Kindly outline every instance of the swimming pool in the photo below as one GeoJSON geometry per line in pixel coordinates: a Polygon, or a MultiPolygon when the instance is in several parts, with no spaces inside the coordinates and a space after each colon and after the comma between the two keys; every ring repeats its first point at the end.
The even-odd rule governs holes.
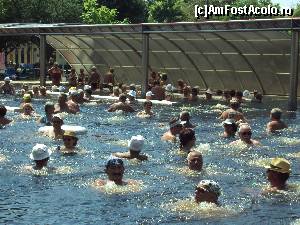
{"type": "MultiPolygon", "coordinates": [[[[0,168],[1,179],[0,224],[208,224],[289,224],[300,218],[300,195],[299,158],[292,154],[300,150],[300,126],[299,111],[296,118],[284,116],[283,119],[291,128],[280,135],[268,136],[264,134],[265,126],[268,121],[268,114],[273,105],[285,107],[285,100],[276,100],[255,108],[249,104],[242,107],[254,131],[253,138],[260,140],[264,146],[247,150],[236,149],[226,146],[230,141],[218,137],[223,130],[216,118],[218,114],[212,105],[182,106],[154,106],[155,117],[151,119],[139,119],[133,114],[123,115],[105,112],[109,104],[101,104],[94,106],[81,105],[82,114],[76,115],[68,115],[65,119],[65,124],[78,124],[87,128],[89,133],[79,136],[79,147],[85,149],[85,153],[74,156],[64,156],[57,153],[53,153],[49,164],[61,169],[61,173],[44,176],[36,176],[23,171],[23,166],[31,164],[29,154],[35,143],[43,143],[53,147],[62,143],[37,135],[38,125],[33,121],[18,120],[14,125],[0,130],[0,168]],[[112,152],[125,151],[127,141],[133,135],[142,134],[147,139],[143,152],[150,156],[149,162],[125,162],[125,177],[143,181],[143,186],[140,192],[121,194],[105,194],[92,187],[90,183],[97,178],[105,178],[104,165],[106,160],[112,152]],[[196,124],[196,144],[203,153],[205,172],[191,176],[176,172],[176,168],[185,166],[185,157],[177,153],[178,144],[160,142],[160,137],[167,129],[167,122],[173,116],[178,115],[181,110],[188,110],[192,116],[191,122],[196,124]],[[188,199],[194,192],[194,186],[200,179],[213,179],[218,181],[222,187],[223,193],[220,199],[221,204],[236,212],[232,215],[219,215],[201,216],[201,214],[175,212],[168,210],[176,200],[188,199]],[[265,182],[265,169],[257,165],[257,161],[263,162],[266,158],[282,156],[290,160],[293,172],[288,182],[295,184],[296,190],[291,194],[264,197],[260,196],[261,184],[265,182]],[[161,123],[166,126],[161,128],[161,123]]],[[[5,105],[18,106],[20,100],[0,98],[0,102],[5,105]]],[[[42,114],[44,101],[35,101],[34,105],[38,113],[42,114]]],[[[8,113],[9,118],[18,114],[8,113]]]]}

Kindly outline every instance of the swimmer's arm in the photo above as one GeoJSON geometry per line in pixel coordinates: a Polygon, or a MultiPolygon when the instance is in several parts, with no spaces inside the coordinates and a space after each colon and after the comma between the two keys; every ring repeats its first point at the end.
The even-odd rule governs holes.
{"type": "Polygon", "coordinates": [[[118,109],[117,108],[115,104],[112,104],[108,109],[107,111],[110,112],[114,112],[118,109]]]}
{"type": "Polygon", "coordinates": [[[148,156],[144,155],[140,155],[139,158],[139,160],[144,161],[144,160],[148,160],[148,156]]]}
{"type": "Polygon", "coordinates": [[[112,153],[112,155],[120,158],[128,158],[128,154],[120,152],[115,152],[117,153],[112,153]]]}
{"type": "Polygon", "coordinates": [[[222,112],[220,116],[219,115],[218,119],[223,120],[224,120],[225,117],[226,119],[226,112],[222,112]]]}

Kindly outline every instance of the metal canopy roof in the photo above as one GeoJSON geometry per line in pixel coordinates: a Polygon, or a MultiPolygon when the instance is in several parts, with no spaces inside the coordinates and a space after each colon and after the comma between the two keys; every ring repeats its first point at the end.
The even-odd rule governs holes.
{"type": "MultiPolygon", "coordinates": [[[[90,25],[56,24],[51,25],[43,24],[0,24],[0,35],[33,35],[42,34],[47,35],[47,42],[60,52],[70,64],[78,70],[82,68],[89,71],[92,65],[96,65],[100,72],[105,73],[109,67],[114,67],[119,81],[143,83],[142,54],[142,34],[149,34],[149,64],[151,70],[166,72],[171,83],[176,84],[176,80],[181,78],[187,81],[193,86],[197,85],[201,88],[250,90],[257,89],[265,94],[285,95],[289,93],[290,60],[291,44],[291,30],[300,30],[300,19],[278,19],[217,22],[215,21],[191,23],[154,24],[122,25],[90,25]]],[[[297,95],[300,96],[300,88],[297,95]]]]}

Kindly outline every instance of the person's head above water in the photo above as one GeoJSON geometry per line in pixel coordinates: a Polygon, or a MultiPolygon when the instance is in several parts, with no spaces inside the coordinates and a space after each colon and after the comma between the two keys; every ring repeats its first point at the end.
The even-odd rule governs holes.
{"type": "Polygon", "coordinates": [[[77,144],[78,139],[75,134],[74,132],[70,131],[65,131],[63,135],[63,141],[66,148],[72,148],[76,146],[77,144]]]}
{"type": "Polygon", "coordinates": [[[22,108],[23,112],[23,114],[27,115],[31,115],[32,112],[34,112],[34,110],[33,106],[29,103],[25,103],[22,108]]]}
{"type": "Polygon", "coordinates": [[[30,155],[30,158],[35,161],[36,165],[34,168],[35,169],[41,169],[46,166],[52,152],[51,151],[46,145],[42,144],[36,144],[32,149],[32,151],[30,155]]]}
{"type": "Polygon", "coordinates": [[[177,117],[173,118],[172,118],[169,123],[170,128],[170,132],[174,135],[179,134],[180,132],[183,128],[183,124],[181,120],[177,117]]]}
{"type": "Polygon", "coordinates": [[[290,165],[289,161],[283,158],[273,158],[269,165],[265,167],[267,170],[267,178],[271,185],[271,186],[276,188],[280,190],[284,189],[286,186],[286,181],[287,181],[289,177],[291,172],[290,165]]]}
{"type": "Polygon", "coordinates": [[[53,114],[55,109],[54,107],[54,103],[52,102],[46,102],[44,108],[46,114],[53,114]]]}
{"type": "Polygon", "coordinates": [[[24,94],[23,99],[24,102],[26,103],[30,103],[31,101],[31,95],[29,93],[25,93],[27,94],[24,94]]]}
{"type": "Polygon", "coordinates": [[[224,132],[226,135],[226,137],[230,137],[235,136],[235,134],[237,131],[238,126],[235,121],[235,120],[231,118],[227,118],[222,124],[224,128],[224,132]]]}
{"type": "Polygon", "coordinates": [[[249,143],[251,139],[252,133],[252,131],[250,125],[246,123],[244,123],[240,125],[239,128],[238,132],[240,139],[241,140],[247,143],[249,143]]]}
{"type": "Polygon", "coordinates": [[[280,120],[282,115],[282,110],[279,108],[273,108],[270,113],[270,115],[271,119],[276,120],[280,120]]]}
{"type": "Polygon", "coordinates": [[[138,136],[132,136],[130,140],[128,142],[128,147],[130,151],[135,152],[140,152],[142,149],[144,145],[144,137],[140,135],[136,135],[138,136]]]}
{"type": "Polygon", "coordinates": [[[66,103],[68,96],[67,98],[67,94],[63,93],[61,93],[58,98],[58,102],[59,104],[66,103]]]}
{"type": "Polygon", "coordinates": [[[230,108],[234,109],[235,110],[239,109],[240,105],[239,101],[235,98],[232,98],[230,101],[230,108]]]}
{"type": "Polygon", "coordinates": [[[201,171],[203,166],[203,161],[202,154],[200,152],[196,151],[192,151],[188,154],[187,158],[188,166],[190,170],[201,171]]]}
{"type": "Polygon", "coordinates": [[[197,203],[206,202],[218,204],[218,199],[221,194],[221,189],[218,183],[212,180],[201,180],[197,185],[195,188],[195,198],[194,198],[197,203]]]}
{"type": "Polygon", "coordinates": [[[56,129],[60,130],[62,125],[63,125],[63,121],[62,117],[58,114],[54,114],[52,118],[52,120],[53,128],[56,129]]]}
{"type": "Polygon", "coordinates": [[[105,171],[110,181],[114,181],[116,185],[122,185],[123,183],[123,177],[125,169],[124,166],[123,160],[119,158],[113,157],[112,157],[108,159],[105,165],[106,168],[105,171]]]}
{"type": "Polygon", "coordinates": [[[119,96],[119,101],[123,103],[127,102],[126,101],[126,97],[127,98],[126,94],[122,94],[120,95],[119,96]]]}
{"type": "Polygon", "coordinates": [[[194,130],[190,128],[186,128],[181,131],[179,135],[180,144],[180,148],[185,151],[189,151],[188,152],[192,149],[191,148],[195,146],[196,137],[195,136],[195,132],[194,130]]]}
{"type": "Polygon", "coordinates": [[[184,111],[180,113],[180,120],[183,121],[189,121],[190,120],[190,116],[189,112],[185,111],[184,111]]]}

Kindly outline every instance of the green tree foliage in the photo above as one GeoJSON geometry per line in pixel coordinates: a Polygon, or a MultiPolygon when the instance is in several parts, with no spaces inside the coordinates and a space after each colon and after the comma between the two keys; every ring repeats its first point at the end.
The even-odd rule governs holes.
{"type": "Polygon", "coordinates": [[[84,10],[83,15],[82,13],[82,18],[85,23],[92,24],[109,24],[116,23],[117,19],[116,20],[117,14],[117,10],[115,9],[110,9],[105,6],[98,7],[98,4],[96,0],[84,0],[83,6],[84,10]]]}
{"type": "Polygon", "coordinates": [[[149,22],[173,22],[184,21],[185,19],[185,14],[183,9],[185,8],[185,2],[182,0],[156,0],[149,4],[149,22]]]}
{"type": "Polygon", "coordinates": [[[0,3],[1,8],[0,17],[0,23],[28,23],[30,22],[35,23],[77,23],[81,22],[82,6],[81,0],[25,0],[20,1],[18,0],[1,0],[0,3]]]}
{"type": "Polygon", "coordinates": [[[118,21],[117,17],[118,13],[117,9],[109,9],[108,7],[104,6],[98,6],[97,0],[84,0],[83,5],[84,11],[82,15],[82,18],[85,23],[92,24],[109,24],[124,23],[128,23],[128,19],[124,19],[123,21],[118,21]]]}
{"type": "Polygon", "coordinates": [[[148,12],[148,8],[147,1],[143,0],[98,0],[98,4],[100,5],[104,5],[111,9],[115,9],[119,12],[117,16],[117,20],[122,21],[125,19],[128,19],[130,23],[138,23],[147,22],[148,12]]]}
{"type": "Polygon", "coordinates": [[[293,16],[295,17],[299,17],[300,15],[300,2],[299,5],[298,3],[294,9],[294,13],[293,16]]]}

